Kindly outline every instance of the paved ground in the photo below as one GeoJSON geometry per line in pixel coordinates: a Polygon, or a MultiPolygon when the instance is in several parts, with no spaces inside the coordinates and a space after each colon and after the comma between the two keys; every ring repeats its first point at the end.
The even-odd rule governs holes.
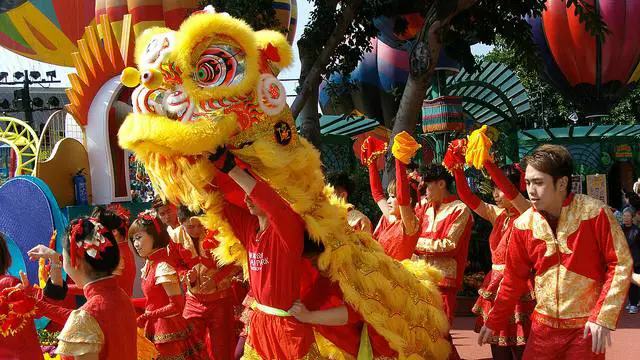
{"type": "MultiPolygon", "coordinates": [[[[607,359],[614,360],[635,360],[640,359],[640,314],[628,315],[625,310],[618,325],[618,330],[613,333],[612,338],[612,347],[607,350],[607,359]]],[[[457,349],[462,359],[471,360],[491,360],[490,346],[486,345],[481,347],[477,345],[477,335],[473,330],[475,322],[475,318],[469,317],[457,317],[454,321],[454,326],[452,332],[452,336],[457,349]]]]}

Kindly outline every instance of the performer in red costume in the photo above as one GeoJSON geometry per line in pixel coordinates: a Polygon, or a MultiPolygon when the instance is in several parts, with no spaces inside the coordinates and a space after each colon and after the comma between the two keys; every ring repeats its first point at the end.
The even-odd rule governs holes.
{"type": "MultiPolygon", "coordinates": [[[[8,313],[9,309],[2,301],[18,290],[21,283],[19,279],[7,274],[8,270],[12,263],[10,254],[3,235],[0,232],[0,359],[15,360],[23,360],[42,359],[42,354],[34,322],[32,320],[33,316],[28,316],[24,322],[17,320],[12,327],[4,323],[10,321],[8,313]]],[[[33,303],[15,316],[21,316],[33,309],[33,303]]]]}
{"type": "Polygon", "coordinates": [[[250,213],[230,204],[226,204],[224,212],[236,234],[248,252],[250,290],[256,301],[256,311],[252,314],[249,337],[245,346],[244,359],[315,359],[320,358],[311,325],[301,323],[287,312],[300,296],[302,264],[302,255],[305,243],[305,229],[304,222],[278,194],[263,181],[257,179],[237,166],[233,155],[224,148],[219,148],[210,158],[220,171],[229,175],[247,194],[246,201],[250,213]]]}
{"type": "Polygon", "coordinates": [[[211,250],[217,246],[217,242],[211,232],[207,232],[194,213],[190,212],[187,207],[179,207],[178,216],[181,225],[174,233],[172,239],[174,245],[168,248],[170,252],[179,251],[169,255],[181,280],[187,287],[186,300],[183,317],[196,326],[195,335],[206,340],[208,356],[213,359],[233,359],[235,345],[238,340],[238,329],[234,316],[234,307],[239,304],[242,298],[238,299],[237,288],[240,284],[242,277],[240,268],[232,265],[220,267],[211,254],[211,250]]]}
{"type": "MultiPolygon", "coordinates": [[[[468,249],[471,232],[473,225],[473,219],[470,209],[454,195],[448,191],[453,181],[451,176],[441,164],[429,164],[421,169],[421,177],[426,191],[425,195],[428,201],[423,214],[419,214],[422,222],[420,234],[414,254],[414,258],[424,260],[442,272],[444,277],[439,286],[443,301],[444,310],[447,315],[450,324],[452,324],[456,306],[456,294],[461,286],[467,259],[468,249]]],[[[452,344],[451,359],[458,359],[459,355],[452,344]]]]}
{"type": "MultiPolygon", "coordinates": [[[[384,195],[376,161],[369,161],[369,175],[371,192],[373,197],[383,214],[372,236],[382,245],[386,254],[397,260],[403,260],[411,258],[419,235],[420,223],[414,211],[417,198],[417,192],[409,186],[407,175],[406,165],[417,149],[413,150],[403,150],[410,153],[403,157],[404,162],[399,159],[400,151],[393,151],[395,157],[396,179],[391,181],[387,187],[388,199],[384,195]]],[[[394,150],[399,148],[403,142],[402,139],[409,136],[405,131],[397,136],[394,145],[394,150]]],[[[372,138],[366,138],[364,144],[370,142],[372,138]]],[[[411,145],[405,145],[408,149],[411,145]]]]}
{"type": "MultiPolygon", "coordinates": [[[[37,301],[38,314],[46,316],[54,321],[67,320],[58,338],[59,342],[56,352],[64,359],[83,359],[88,358],[106,360],[115,358],[127,360],[133,360],[137,358],[136,314],[128,296],[120,287],[113,273],[119,263],[119,249],[113,234],[95,218],[84,217],[72,221],[64,242],[63,263],[65,271],[78,287],[83,289],[87,302],[78,309],[72,311],[57,307],[48,304],[43,300],[40,291],[34,291],[37,301]]],[[[30,258],[49,258],[55,265],[60,256],[45,246],[39,246],[29,251],[30,258]]],[[[50,281],[61,282],[60,269],[56,266],[51,266],[50,281]]]]}
{"type": "MultiPolygon", "coordinates": [[[[512,233],[513,223],[518,216],[529,208],[530,204],[522,195],[518,189],[524,182],[524,174],[514,165],[508,165],[500,169],[492,161],[485,161],[483,166],[494,182],[493,195],[496,205],[486,203],[474,195],[469,188],[463,169],[466,144],[466,139],[452,142],[444,159],[454,159],[453,163],[444,162],[448,169],[454,173],[456,184],[456,188],[461,200],[466,204],[478,215],[491,223],[493,227],[489,240],[492,259],[492,269],[486,276],[483,284],[479,291],[479,296],[472,310],[478,316],[475,331],[479,332],[494,304],[496,293],[502,281],[507,247],[512,233]]],[[[533,284],[530,280],[529,286],[520,296],[514,312],[510,315],[509,326],[505,330],[495,334],[491,340],[491,347],[493,360],[521,359],[529,332],[531,324],[530,317],[535,305],[533,294],[533,284]]]]}
{"type": "Polygon", "coordinates": [[[146,299],[145,313],[137,318],[138,327],[144,328],[145,336],[154,343],[159,353],[158,360],[177,359],[205,359],[204,346],[195,336],[192,326],[188,326],[182,315],[184,307],[184,296],[181,292],[177,271],[169,264],[168,245],[170,241],[170,237],[155,214],[148,211],[140,214],[129,229],[129,239],[138,255],[147,260],[142,270],[142,290],[146,299]]]}
{"type": "Polygon", "coordinates": [[[524,159],[527,189],[533,207],[522,214],[514,223],[512,236],[507,253],[506,267],[494,306],[479,335],[478,343],[487,343],[495,332],[505,328],[520,295],[526,291],[531,270],[535,270],[535,288],[537,301],[531,331],[524,354],[524,359],[604,359],[606,343],[610,341],[610,331],[614,330],[630,283],[632,262],[623,232],[608,207],[599,201],[587,196],[571,193],[572,157],[564,147],[557,145],[542,145],[524,159]]]}
{"type": "Polygon", "coordinates": [[[170,233],[179,227],[180,225],[177,215],[177,207],[173,204],[167,202],[156,196],[153,201],[152,204],[153,209],[155,210],[161,222],[167,227],[167,231],[170,233]]]}

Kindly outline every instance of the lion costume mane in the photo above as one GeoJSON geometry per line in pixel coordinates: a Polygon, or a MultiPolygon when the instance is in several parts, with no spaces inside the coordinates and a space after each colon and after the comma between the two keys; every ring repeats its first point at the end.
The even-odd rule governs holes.
{"type": "MultiPolygon", "coordinates": [[[[226,220],[222,210],[225,199],[215,179],[222,176],[207,159],[222,144],[281,195],[302,218],[311,237],[323,244],[325,249],[318,259],[318,267],[323,274],[339,284],[345,299],[398,353],[400,358],[422,359],[445,359],[451,349],[445,338],[448,326],[436,284],[441,274],[425,264],[410,263],[400,264],[387,256],[369,233],[354,231],[347,225],[347,206],[338,200],[330,186],[325,186],[319,152],[305,139],[298,136],[282,84],[273,76],[292,63],[292,50],[282,33],[267,30],[255,31],[242,20],[210,10],[192,14],[176,32],[165,28],[150,28],[137,39],[135,54],[138,71],[129,68],[123,72],[123,83],[137,86],[132,95],[134,112],[127,117],[118,133],[120,146],[134,152],[145,167],[157,192],[170,202],[187,205],[193,210],[204,210],[202,220],[207,228],[216,231],[220,244],[213,253],[222,264],[235,263],[242,265],[246,272],[247,254],[226,220]]],[[[327,349],[325,345],[324,354],[335,353],[336,349],[327,349]]]]}

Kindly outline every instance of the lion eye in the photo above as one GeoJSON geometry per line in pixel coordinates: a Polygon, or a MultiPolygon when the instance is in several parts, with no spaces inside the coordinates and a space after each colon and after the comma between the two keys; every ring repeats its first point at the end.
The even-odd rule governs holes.
{"type": "Polygon", "coordinates": [[[239,82],[243,79],[244,71],[244,54],[238,49],[225,45],[219,46],[212,46],[206,49],[202,54],[196,65],[194,76],[194,80],[202,87],[210,87],[227,86],[235,84],[239,82]]]}

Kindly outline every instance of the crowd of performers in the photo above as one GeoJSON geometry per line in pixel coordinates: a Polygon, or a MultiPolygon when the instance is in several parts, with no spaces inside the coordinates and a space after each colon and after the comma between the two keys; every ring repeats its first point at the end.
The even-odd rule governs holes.
{"type": "MultiPolygon", "coordinates": [[[[151,210],[142,213],[129,225],[130,214],[118,207],[97,208],[91,216],[72,220],[65,235],[62,255],[41,244],[27,253],[32,260],[47,259],[47,276],[45,288],[30,286],[24,275],[22,280],[6,275],[11,259],[4,241],[0,236],[0,295],[11,302],[1,328],[0,359],[42,359],[33,317],[45,316],[61,328],[56,351],[64,359],[137,359],[145,340],[154,344],[153,359],[240,359],[396,358],[398,353],[343,300],[340,288],[317,270],[316,261],[323,248],[308,237],[303,220],[266,182],[237,166],[232,153],[221,147],[209,158],[220,172],[228,175],[245,193],[246,208],[224,203],[223,211],[248,253],[248,281],[244,280],[242,269],[234,265],[219,266],[211,252],[217,246],[216,233],[202,226],[198,211],[156,199],[151,210]],[[340,355],[320,353],[317,333],[343,351],[340,355]],[[143,299],[132,299],[135,276],[140,276],[143,299]],[[70,308],[68,298],[83,295],[86,300],[79,308],[70,308]],[[134,254],[146,260],[140,275],[136,274],[134,254]]],[[[373,137],[365,141],[361,160],[369,169],[371,194],[383,214],[377,226],[351,205],[345,206],[347,222],[354,230],[371,232],[386,254],[398,261],[423,259],[443,274],[439,287],[448,321],[452,323],[466,263],[475,213],[493,225],[489,240],[493,265],[482,286],[474,308],[480,343],[490,343],[493,359],[602,359],[623,305],[632,276],[632,263],[625,237],[609,208],[592,198],[571,192],[572,158],[564,147],[544,144],[517,165],[497,166],[489,152],[484,128],[468,138],[453,141],[442,164],[430,164],[418,170],[406,169],[418,146],[406,132],[394,138],[395,177],[384,192],[375,159],[386,151],[373,137]],[[485,203],[471,191],[464,173],[465,163],[483,170],[492,179],[494,204],[485,203]],[[457,196],[449,192],[455,182],[457,196]]],[[[337,196],[346,202],[352,187],[346,175],[328,176],[337,196]]],[[[459,358],[454,346],[450,358],[459,358]]]]}

